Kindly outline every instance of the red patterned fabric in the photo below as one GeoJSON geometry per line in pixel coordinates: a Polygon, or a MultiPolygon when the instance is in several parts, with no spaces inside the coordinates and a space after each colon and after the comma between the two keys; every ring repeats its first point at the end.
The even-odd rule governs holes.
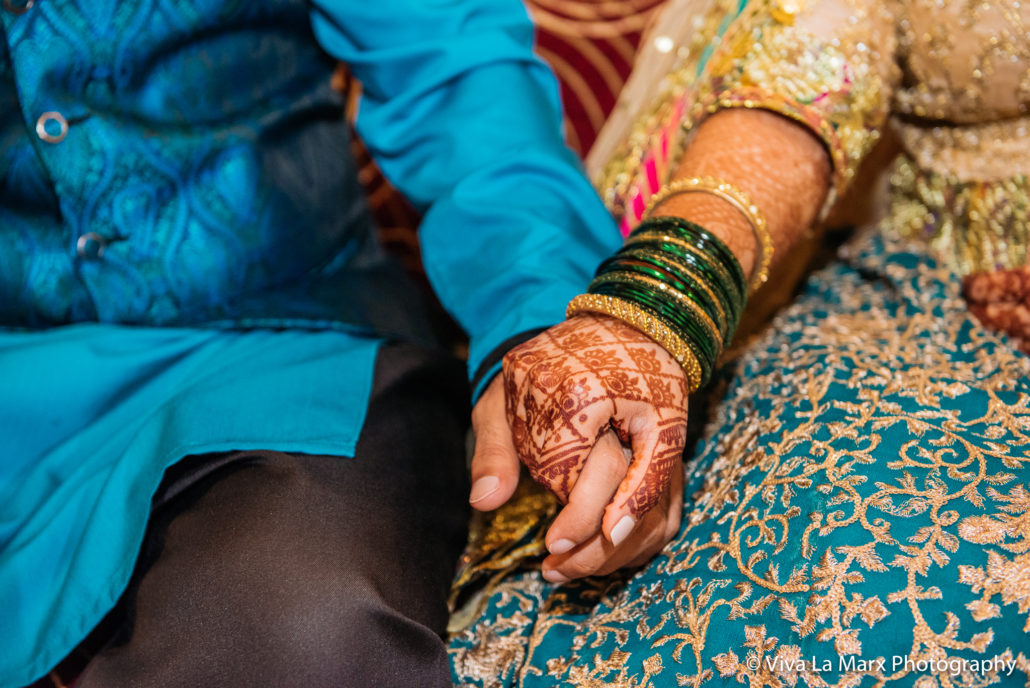
{"type": "Polygon", "coordinates": [[[630,73],[642,32],[664,0],[627,0],[606,2],[602,0],[528,0],[527,4],[537,26],[537,52],[554,70],[560,82],[562,99],[566,114],[566,133],[569,145],[584,157],[614,105],[623,85],[630,73]]]}

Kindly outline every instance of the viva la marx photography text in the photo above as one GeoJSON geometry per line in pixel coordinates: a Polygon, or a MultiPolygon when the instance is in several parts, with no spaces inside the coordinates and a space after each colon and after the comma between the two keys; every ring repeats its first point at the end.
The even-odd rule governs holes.
{"type": "Polygon", "coordinates": [[[898,655],[888,658],[861,659],[854,655],[837,656],[836,660],[828,658],[821,659],[797,657],[767,656],[761,659],[753,655],[746,660],[747,667],[755,672],[760,668],[777,673],[814,672],[833,672],[892,673],[903,671],[924,674],[945,674],[953,676],[965,673],[984,675],[990,674],[1010,676],[1016,667],[1017,660],[999,656],[981,659],[943,658],[918,659],[905,655],[898,655]]]}

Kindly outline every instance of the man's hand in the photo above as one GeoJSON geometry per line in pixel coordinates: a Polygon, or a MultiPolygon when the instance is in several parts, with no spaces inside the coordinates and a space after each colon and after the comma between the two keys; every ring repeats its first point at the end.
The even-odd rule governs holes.
{"type": "Polygon", "coordinates": [[[520,465],[512,440],[511,432],[506,419],[503,379],[499,374],[488,386],[472,410],[472,426],[475,437],[475,447],[470,469],[472,485],[469,500],[471,506],[480,511],[488,511],[496,509],[508,501],[516,489],[519,481],[520,465]]]}
{"type": "Polygon", "coordinates": [[[517,484],[520,458],[536,480],[552,491],[566,505],[549,530],[545,540],[552,555],[544,563],[545,576],[555,581],[595,573],[604,573],[648,559],[669,539],[678,527],[681,502],[681,457],[685,441],[687,384],[683,372],[668,353],[643,334],[610,317],[586,315],[560,324],[510,352],[505,359],[503,390],[498,379],[489,386],[472,414],[477,440],[472,466],[471,506],[481,510],[495,509],[509,499],[517,484]]]}
{"type": "MultiPolygon", "coordinates": [[[[620,568],[641,566],[653,557],[678,532],[682,512],[683,470],[679,464],[673,469],[671,479],[658,504],[644,514],[628,536],[617,547],[601,534],[600,526],[605,504],[596,507],[598,500],[597,494],[604,495],[612,490],[596,492],[588,481],[588,472],[592,472],[592,464],[600,462],[601,452],[596,449],[606,444],[620,448],[617,437],[610,430],[598,443],[570,496],[569,504],[559,513],[546,536],[545,541],[551,554],[542,563],[543,577],[551,582],[562,583],[574,578],[591,575],[606,575],[620,568]],[[584,532],[592,533],[585,538],[579,539],[584,532]],[[579,544],[571,545],[574,537],[579,544]]],[[[626,462],[622,457],[618,457],[623,466],[617,473],[624,475],[626,462]]],[[[612,469],[606,467],[600,470],[605,472],[612,469]]]]}

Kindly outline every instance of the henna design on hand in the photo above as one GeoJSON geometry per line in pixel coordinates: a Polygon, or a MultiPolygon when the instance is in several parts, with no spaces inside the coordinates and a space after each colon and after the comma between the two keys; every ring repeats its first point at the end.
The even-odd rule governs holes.
{"type": "Polygon", "coordinates": [[[615,319],[604,316],[583,315],[560,324],[509,352],[504,362],[507,413],[517,453],[533,478],[566,502],[594,443],[611,426],[625,444],[630,441],[629,419],[648,420],[657,439],[648,456],[634,456],[634,462],[645,474],[631,494],[617,494],[616,499],[626,499],[629,511],[637,518],[658,502],[684,449],[685,437],[687,381],[680,367],[662,347],[640,332],[615,319]]]}
{"type": "MultiPolygon", "coordinates": [[[[648,464],[642,483],[629,495],[626,504],[631,515],[638,520],[645,513],[658,504],[672,476],[673,471],[681,464],[686,438],[686,425],[677,419],[669,419],[662,422],[657,445],[651,460],[648,464]]],[[[623,497],[621,488],[614,498],[617,502],[623,497]]]]}
{"type": "Polygon", "coordinates": [[[974,316],[987,328],[1003,332],[1011,337],[1016,347],[1030,355],[1030,267],[1024,266],[1018,268],[973,274],[965,278],[963,285],[963,293],[974,316]]]}

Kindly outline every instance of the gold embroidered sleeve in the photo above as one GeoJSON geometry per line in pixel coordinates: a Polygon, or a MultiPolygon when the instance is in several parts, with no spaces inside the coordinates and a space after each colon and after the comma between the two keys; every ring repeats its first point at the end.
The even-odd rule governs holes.
{"type": "Polygon", "coordinates": [[[726,108],[759,108],[774,111],[808,126],[826,144],[834,166],[834,183],[830,201],[845,189],[863,157],[874,145],[887,118],[891,93],[899,75],[895,60],[894,2],[886,0],[756,0],[737,18],[709,63],[699,99],[686,124],[690,128],[711,113],[726,108]]]}

